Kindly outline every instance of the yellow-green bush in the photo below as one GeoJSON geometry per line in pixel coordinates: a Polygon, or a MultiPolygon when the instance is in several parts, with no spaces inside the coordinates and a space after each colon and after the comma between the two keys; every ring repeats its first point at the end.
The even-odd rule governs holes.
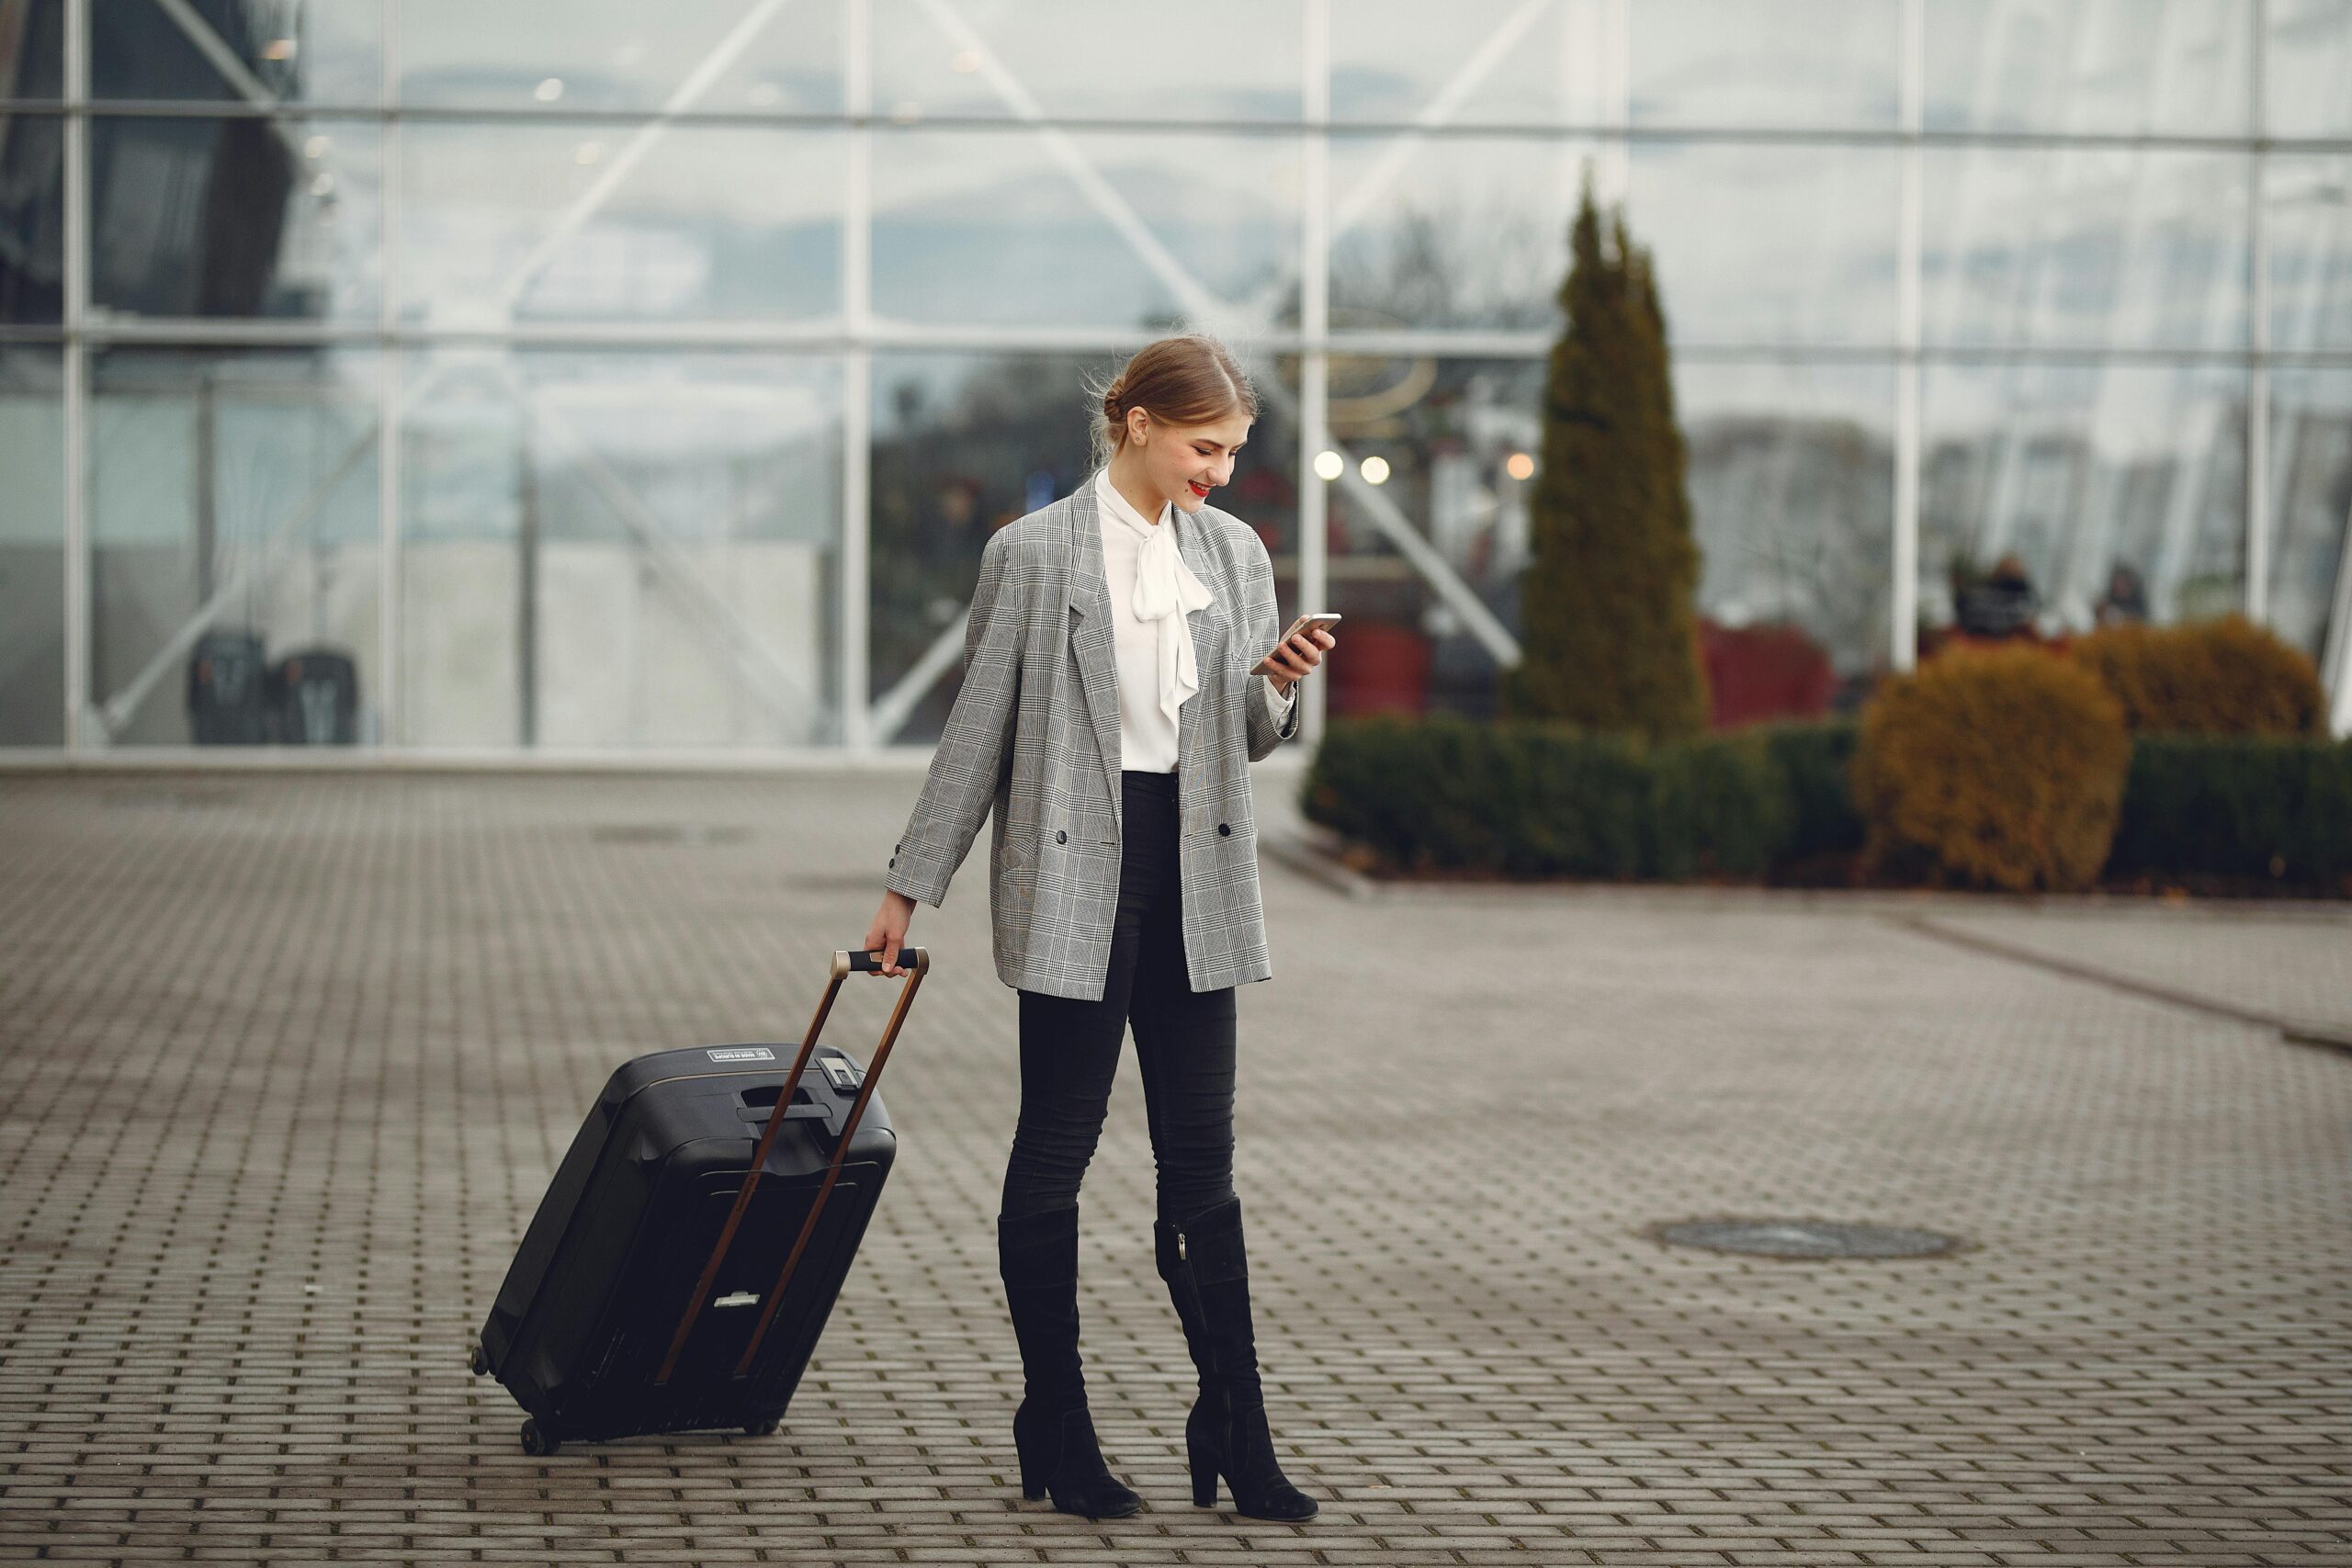
{"type": "Polygon", "coordinates": [[[2219,619],[2170,626],[2119,626],[2094,632],[2074,644],[2072,655],[2100,680],[2120,703],[2128,728],[2135,731],[2222,734],[2320,734],[2324,728],[2325,696],[2312,660],[2268,630],[2234,615],[2219,619]]]}
{"type": "Polygon", "coordinates": [[[1887,686],[1864,714],[1853,773],[1856,800],[1867,827],[1866,858],[1875,873],[1902,878],[2010,889],[2078,889],[2091,885],[2109,854],[2132,750],[2120,704],[2094,676],[2076,663],[2026,647],[1950,653],[1887,686]]]}

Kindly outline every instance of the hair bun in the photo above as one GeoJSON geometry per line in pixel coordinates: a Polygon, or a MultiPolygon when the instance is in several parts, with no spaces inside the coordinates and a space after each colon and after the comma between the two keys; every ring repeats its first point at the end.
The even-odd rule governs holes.
{"type": "Polygon", "coordinates": [[[1115,422],[1123,417],[1124,411],[1121,405],[1121,391],[1114,388],[1105,391],[1102,400],[1102,408],[1106,418],[1115,422]]]}

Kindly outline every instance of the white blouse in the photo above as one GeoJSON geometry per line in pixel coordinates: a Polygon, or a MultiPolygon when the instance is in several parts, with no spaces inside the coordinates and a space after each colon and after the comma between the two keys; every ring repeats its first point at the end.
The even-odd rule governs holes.
{"type": "MultiPolygon", "coordinates": [[[[1097,471],[1094,482],[1114,625],[1122,771],[1174,772],[1178,764],[1178,714],[1182,704],[1200,688],[1188,616],[1211,604],[1214,596],[1183,562],[1169,525],[1173,502],[1164,502],[1158,523],[1147,522],[1109,480],[1107,468],[1097,471]]],[[[1261,684],[1267,711],[1278,726],[1286,720],[1296,693],[1275,694],[1271,682],[1261,684]]]]}

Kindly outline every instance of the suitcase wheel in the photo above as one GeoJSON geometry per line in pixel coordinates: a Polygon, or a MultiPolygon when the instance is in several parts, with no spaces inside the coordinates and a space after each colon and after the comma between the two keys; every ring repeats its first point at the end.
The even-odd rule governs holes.
{"type": "Polygon", "coordinates": [[[746,1435],[756,1437],[772,1436],[780,1429],[780,1418],[772,1416],[746,1424],[743,1429],[746,1435]]]}
{"type": "Polygon", "coordinates": [[[485,1375],[491,1369],[486,1350],[480,1341],[476,1340],[471,1348],[469,1362],[471,1373],[476,1376],[485,1375]]]}
{"type": "Polygon", "coordinates": [[[541,1427],[536,1419],[526,1419],[521,1427],[521,1443],[526,1453],[537,1457],[551,1456],[559,1451],[560,1444],[554,1433],[541,1427]]]}

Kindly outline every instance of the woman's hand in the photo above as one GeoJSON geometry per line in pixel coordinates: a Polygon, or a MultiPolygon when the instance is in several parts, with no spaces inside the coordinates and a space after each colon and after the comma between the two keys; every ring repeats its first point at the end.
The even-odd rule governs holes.
{"type": "Polygon", "coordinates": [[[1313,627],[1293,634],[1269,654],[1266,662],[1274,668],[1268,670],[1268,677],[1277,692],[1285,694],[1321,661],[1324,651],[1337,647],[1332,633],[1319,627],[1313,627]]]}
{"type": "Polygon", "coordinates": [[[895,890],[886,890],[881,907],[865,940],[863,951],[887,954],[888,961],[880,968],[865,972],[878,976],[899,976],[908,972],[895,961],[901,956],[906,936],[916,907],[915,900],[895,890]]]}

